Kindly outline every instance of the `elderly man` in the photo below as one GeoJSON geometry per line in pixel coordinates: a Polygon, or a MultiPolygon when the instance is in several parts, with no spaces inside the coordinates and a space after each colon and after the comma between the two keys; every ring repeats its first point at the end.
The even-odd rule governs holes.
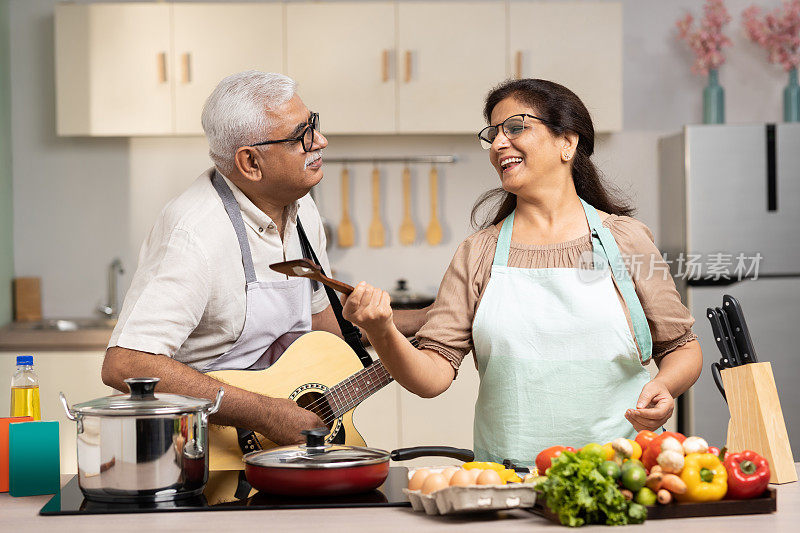
{"type": "MultiPolygon", "coordinates": [[[[292,79],[279,74],[248,71],[229,76],[220,82],[205,104],[201,118],[215,166],[202,174],[189,188],[166,206],[142,246],[139,263],[107,350],[102,371],[104,384],[126,391],[125,378],[155,375],[161,379],[157,390],[213,399],[221,383],[203,373],[212,370],[265,368],[272,364],[293,340],[312,329],[341,333],[323,287],[313,290],[309,279],[289,278],[269,269],[268,264],[303,257],[299,229],[303,228],[324,269],[329,270],[320,216],[308,193],[322,178],[322,150],[329,143],[319,130],[319,117],[305,106],[292,79]]],[[[211,418],[214,423],[257,431],[279,445],[301,441],[301,430],[323,425],[318,416],[287,399],[273,398],[225,385],[225,398],[219,412],[211,418]]],[[[423,313],[397,315],[400,329],[412,335],[423,321],[423,313]]]]}

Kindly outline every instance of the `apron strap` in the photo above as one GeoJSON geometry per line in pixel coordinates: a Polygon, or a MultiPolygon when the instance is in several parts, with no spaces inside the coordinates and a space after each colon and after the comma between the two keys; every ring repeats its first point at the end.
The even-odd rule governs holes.
{"type": "Polygon", "coordinates": [[[514,215],[515,211],[512,211],[503,222],[501,227],[497,245],[493,261],[493,266],[507,266],[510,249],[510,245],[513,231],[514,215]]]}
{"type": "Polygon", "coordinates": [[[257,281],[254,266],[240,207],[233,195],[232,191],[218,171],[215,171],[211,181],[222,201],[224,207],[232,223],[240,247],[246,282],[248,284],[257,281]]]}
{"type": "Polygon", "coordinates": [[[602,225],[602,222],[595,208],[581,199],[582,204],[591,230],[594,253],[606,259],[628,310],[631,318],[635,339],[644,364],[652,357],[652,337],[642,305],[636,293],[634,284],[627,269],[617,244],[610,230],[602,225]]]}

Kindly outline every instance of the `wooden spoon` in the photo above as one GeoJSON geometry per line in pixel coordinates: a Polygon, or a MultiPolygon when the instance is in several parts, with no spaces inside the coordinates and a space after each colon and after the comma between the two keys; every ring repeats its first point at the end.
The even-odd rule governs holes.
{"type": "Polygon", "coordinates": [[[307,259],[293,260],[272,264],[270,265],[270,269],[288,276],[295,277],[305,277],[319,282],[326,285],[335,290],[347,295],[353,292],[354,288],[346,283],[330,278],[322,274],[320,266],[313,262],[307,259]]]}
{"type": "Polygon", "coordinates": [[[349,171],[345,165],[342,170],[341,180],[342,200],[342,218],[338,230],[338,247],[351,247],[354,243],[354,234],[355,232],[353,224],[349,216],[349,171]]]}
{"type": "Polygon", "coordinates": [[[431,219],[426,234],[427,242],[431,245],[436,245],[440,243],[442,239],[442,228],[437,217],[438,193],[438,173],[436,167],[432,166],[429,177],[430,183],[431,209],[431,219]]]}
{"type": "Polygon", "coordinates": [[[380,217],[380,172],[377,166],[375,166],[372,173],[373,216],[369,230],[368,245],[371,247],[383,247],[385,243],[385,230],[380,217]]]}
{"type": "Polygon", "coordinates": [[[409,245],[413,244],[416,238],[416,230],[411,215],[411,180],[410,171],[407,165],[403,168],[402,180],[404,213],[404,217],[399,230],[399,239],[401,244],[405,245],[409,245]]]}

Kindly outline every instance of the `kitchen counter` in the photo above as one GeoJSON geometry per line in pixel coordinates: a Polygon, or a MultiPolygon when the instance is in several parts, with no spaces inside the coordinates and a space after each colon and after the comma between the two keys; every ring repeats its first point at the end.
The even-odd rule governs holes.
{"type": "Polygon", "coordinates": [[[112,333],[114,327],[103,327],[79,329],[71,331],[62,331],[55,329],[38,330],[25,327],[12,323],[0,328],[0,352],[5,351],[72,351],[105,350],[112,333]]]}
{"type": "MultiPolygon", "coordinates": [[[[523,532],[567,530],[530,513],[518,510],[502,514],[456,517],[432,517],[403,508],[318,509],[304,510],[254,511],[231,511],[96,515],[84,516],[39,516],[38,511],[52,496],[15,498],[0,493],[0,531],[39,531],[57,527],[61,531],[140,531],[217,530],[224,531],[268,524],[271,531],[302,531],[323,530],[327,532],[346,531],[396,531],[404,533],[422,531],[484,532],[493,527],[506,533],[517,531],[523,532]]],[[[770,532],[795,531],[800,520],[800,483],[777,485],[778,512],[771,514],[647,521],[638,531],[645,529],[654,531],[679,530],[683,533],[707,533],[711,531],[739,532],[766,531],[770,532]]],[[[582,527],[579,531],[611,531],[605,526],[582,527]]],[[[62,482],[66,482],[72,476],[62,476],[62,482]]]]}

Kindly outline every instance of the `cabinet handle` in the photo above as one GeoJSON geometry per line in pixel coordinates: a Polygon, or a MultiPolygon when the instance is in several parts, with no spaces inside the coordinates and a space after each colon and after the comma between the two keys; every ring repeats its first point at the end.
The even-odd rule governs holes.
{"type": "Polygon", "coordinates": [[[191,54],[187,52],[183,54],[182,58],[183,76],[183,83],[191,83],[192,79],[191,70],[191,54]]]}
{"type": "Polygon", "coordinates": [[[160,52],[157,57],[158,68],[159,78],[159,83],[165,83],[168,81],[167,70],[167,58],[165,52],[160,52]]]}
{"type": "Polygon", "coordinates": [[[389,82],[389,72],[390,52],[388,49],[384,49],[382,56],[382,82],[389,82]]]}
{"type": "Polygon", "coordinates": [[[517,51],[515,59],[515,73],[517,79],[521,79],[522,75],[523,53],[522,51],[517,51]]]}
{"type": "Polygon", "coordinates": [[[412,73],[412,51],[405,51],[405,74],[404,78],[406,83],[408,83],[411,81],[412,73]]]}

